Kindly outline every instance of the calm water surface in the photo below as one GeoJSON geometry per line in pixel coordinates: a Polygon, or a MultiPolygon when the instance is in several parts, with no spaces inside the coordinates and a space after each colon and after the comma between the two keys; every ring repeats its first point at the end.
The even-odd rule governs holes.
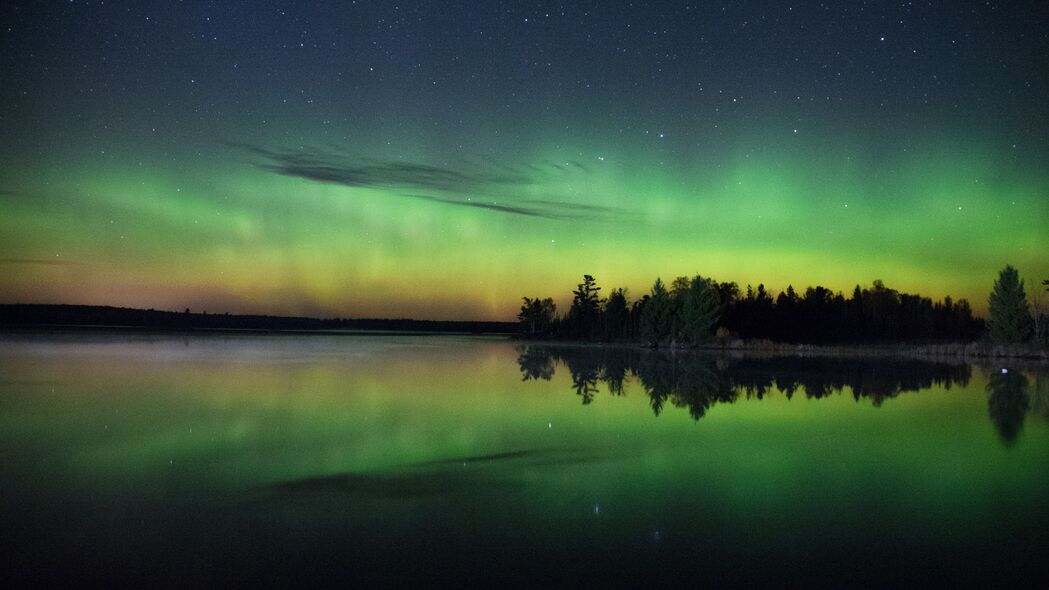
{"type": "Polygon", "coordinates": [[[564,347],[523,346],[496,339],[436,336],[277,336],[13,335],[0,336],[0,534],[3,578],[22,586],[59,578],[83,584],[219,585],[237,583],[368,582],[665,585],[987,583],[1041,586],[1049,540],[1049,378],[1028,367],[820,359],[736,359],[564,347]]]}

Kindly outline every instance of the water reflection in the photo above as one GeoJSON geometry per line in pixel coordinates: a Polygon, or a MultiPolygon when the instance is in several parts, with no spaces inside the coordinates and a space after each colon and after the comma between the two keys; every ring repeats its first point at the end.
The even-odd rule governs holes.
{"type": "Polygon", "coordinates": [[[257,579],[310,583],[310,572],[334,572],[356,587],[402,576],[408,584],[447,578],[462,586],[491,571],[513,585],[679,585],[678,572],[700,572],[721,584],[838,586],[859,578],[880,586],[912,581],[909,571],[1004,584],[1002,562],[1020,579],[1038,579],[1049,530],[1049,381],[1037,366],[973,368],[961,364],[800,358],[733,358],[562,346],[513,347],[503,340],[442,337],[244,336],[213,338],[103,338],[0,340],[0,474],[6,502],[0,502],[5,572],[25,572],[26,586],[46,585],[34,572],[57,572],[100,584],[218,586],[247,571],[257,579]]]}
{"type": "Polygon", "coordinates": [[[597,348],[527,345],[519,347],[518,361],[523,380],[551,380],[558,362],[569,370],[575,392],[585,404],[591,404],[602,383],[612,395],[622,395],[624,382],[629,378],[636,378],[650,398],[653,411],[658,415],[669,401],[674,407],[686,407],[697,421],[716,403],[731,403],[740,397],[761,399],[777,390],[790,399],[799,391],[809,398],[820,398],[843,391],[847,387],[856,399],[870,399],[875,406],[904,392],[939,386],[967,385],[971,377],[970,365],[893,359],[840,359],[791,357],[751,358],[729,358],[621,348],[597,348]]]}
{"type": "MultiPolygon", "coordinates": [[[[808,398],[822,398],[848,390],[857,401],[869,400],[875,407],[903,393],[933,388],[967,387],[972,376],[972,367],[967,363],[892,358],[758,357],[731,357],[624,348],[603,348],[548,345],[519,345],[517,349],[522,380],[551,380],[559,363],[571,373],[572,388],[584,405],[592,403],[602,386],[613,396],[621,396],[627,379],[636,379],[649,398],[652,411],[659,416],[668,405],[688,410],[693,419],[698,420],[719,403],[731,404],[740,398],[760,400],[778,390],[788,399],[801,392],[808,398]]],[[[1033,373],[1034,385],[1020,370],[988,369],[988,414],[1003,443],[1009,446],[1015,442],[1029,412],[1049,421],[1049,379],[1037,372],[1033,373]]]]}
{"type": "Polygon", "coordinates": [[[1021,372],[1003,369],[999,372],[991,374],[986,388],[990,394],[988,401],[988,413],[991,420],[994,424],[1001,440],[1008,446],[1013,444],[1022,428],[1026,414],[1031,406],[1028,391],[1028,380],[1021,372]]]}

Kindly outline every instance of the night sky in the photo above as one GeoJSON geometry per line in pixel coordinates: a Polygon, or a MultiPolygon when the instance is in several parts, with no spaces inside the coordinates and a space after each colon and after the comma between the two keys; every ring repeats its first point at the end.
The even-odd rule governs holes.
{"type": "Polygon", "coordinates": [[[522,296],[566,295],[584,272],[640,297],[656,278],[695,274],[780,289],[818,284],[842,291],[879,279],[900,290],[968,298],[981,314],[997,270],[1011,262],[1030,283],[1049,277],[1049,4],[1039,2],[797,2],[680,3],[330,2],[136,2],[5,2],[0,9],[0,302],[104,304],[148,308],[330,316],[513,319],[522,296]]]}

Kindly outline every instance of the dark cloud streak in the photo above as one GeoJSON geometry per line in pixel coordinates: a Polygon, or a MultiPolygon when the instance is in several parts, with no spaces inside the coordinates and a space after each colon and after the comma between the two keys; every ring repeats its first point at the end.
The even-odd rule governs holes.
{"type": "Polygon", "coordinates": [[[501,212],[528,216],[549,218],[554,219],[560,219],[561,217],[539,210],[523,207],[505,205],[501,205],[495,202],[453,199],[430,195],[412,194],[402,194],[401,196],[412,198],[421,199],[439,203],[484,209],[501,212]]]}
{"type": "Polygon", "coordinates": [[[380,161],[354,158],[315,148],[307,148],[295,151],[283,150],[273,150],[245,143],[225,142],[229,145],[263,157],[269,161],[263,167],[280,174],[355,187],[388,187],[453,191],[478,190],[487,186],[523,186],[535,182],[530,176],[502,167],[508,172],[501,174],[494,174],[470,170],[461,170],[431,165],[397,161],[380,161]]]}
{"type": "Polygon", "coordinates": [[[224,142],[229,146],[263,158],[260,168],[285,176],[358,188],[408,189],[423,192],[392,193],[398,196],[463,207],[478,208],[508,214],[563,220],[612,220],[626,212],[617,208],[568,202],[563,200],[522,198],[513,196],[523,188],[533,188],[549,178],[561,178],[570,173],[590,174],[591,170],[579,162],[571,161],[560,164],[547,160],[542,168],[529,164],[513,166],[486,159],[483,165],[494,172],[479,170],[477,165],[462,163],[461,169],[400,161],[386,161],[358,158],[340,154],[335,150],[312,148],[293,150],[272,149],[247,143],[224,142]]]}

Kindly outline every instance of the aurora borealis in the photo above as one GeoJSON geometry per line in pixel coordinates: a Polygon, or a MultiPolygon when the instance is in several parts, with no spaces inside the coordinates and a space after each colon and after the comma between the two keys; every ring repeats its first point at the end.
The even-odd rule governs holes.
{"type": "Polygon", "coordinates": [[[878,278],[903,291],[968,298],[981,314],[997,270],[1012,263],[1030,283],[1049,278],[1049,14],[1040,2],[643,3],[349,2],[325,6],[266,2],[8,2],[0,10],[0,302],[96,304],[222,312],[439,319],[512,319],[523,295],[566,294],[584,272],[640,296],[656,278],[696,273],[778,289],[818,284],[845,291],[878,278]]]}

